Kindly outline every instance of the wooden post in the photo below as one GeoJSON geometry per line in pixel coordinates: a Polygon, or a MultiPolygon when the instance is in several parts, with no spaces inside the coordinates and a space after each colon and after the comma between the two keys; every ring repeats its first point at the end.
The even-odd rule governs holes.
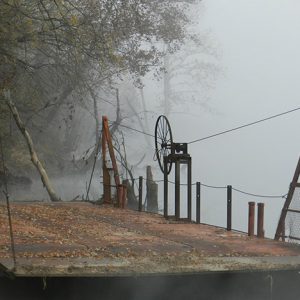
{"type": "Polygon", "coordinates": [[[120,180],[117,165],[113,147],[112,143],[112,139],[110,133],[108,123],[108,119],[105,115],[102,118],[102,157],[103,179],[103,191],[104,195],[103,195],[105,204],[106,203],[110,203],[111,201],[111,192],[110,175],[108,171],[108,169],[106,165],[106,145],[107,145],[112,164],[112,168],[116,187],[117,187],[117,205],[120,205],[120,202],[122,198],[120,194],[118,193],[122,190],[120,189],[119,188],[120,184],[120,180]]]}
{"type": "Polygon", "coordinates": [[[126,179],[122,181],[124,182],[122,183],[126,186],[127,194],[126,201],[126,205],[128,208],[135,209],[137,208],[137,199],[134,190],[133,185],[128,181],[130,180],[126,179]]]}
{"type": "Polygon", "coordinates": [[[122,200],[123,205],[122,207],[124,210],[127,206],[127,190],[128,190],[126,185],[123,185],[123,202],[122,200]]]}
{"type": "Polygon", "coordinates": [[[147,207],[147,211],[153,212],[156,213],[158,212],[158,186],[153,180],[153,176],[151,168],[151,166],[147,166],[146,175],[146,187],[147,207]]]}
{"type": "Polygon", "coordinates": [[[232,227],[232,186],[228,185],[227,188],[227,231],[231,231],[232,227]]]}
{"type": "Polygon", "coordinates": [[[117,206],[120,208],[122,208],[122,203],[124,191],[123,185],[121,183],[119,186],[118,184],[117,191],[117,206]]]}
{"type": "Polygon", "coordinates": [[[258,209],[257,226],[257,236],[260,238],[264,238],[264,203],[258,203],[258,209]]]}
{"type": "Polygon", "coordinates": [[[102,131],[102,161],[103,179],[103,199],[104,203],[111,203],[111,180],[110,176],[106,163],[106,140],[104,132],[104,128],[102,131]]]}
{"type": "Polygon", "coordinates": [[[139,198],[138,209],[141,213],[142,209],[142,198],[143,194],[142,196],[143,192],[143,178],[141,175],[139,178],[139,198]]]}
{"type": "Polygon", "coordinates": [[[248,205],[248,236],[254,236],[254,225],[255,219],[255,202],[249,202],[248,205]]]}
{"type": "Polygon", "coordinates": [[[201,206],[201,184],[202,183],[198,182],[196,184],[196,223],[199,224],[200,224],[200,218],[201,210],[200,212],[201,206]]]}

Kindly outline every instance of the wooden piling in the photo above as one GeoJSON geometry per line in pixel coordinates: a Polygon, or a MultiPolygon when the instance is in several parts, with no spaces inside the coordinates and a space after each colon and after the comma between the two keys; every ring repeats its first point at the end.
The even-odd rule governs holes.
{"type": "Polygon", "coordinates": [[[260,238],[264,238],[264,203],[258,203],[257,206],[258,206],[258,210],[257,225],[257,236],[260,238]]]}
{"type": "Polygon", "coordinates": [[[248,216],[248,236],[254,236],[254,227],[255,211],[255,202],[249,202],[248,205],[249,205],[248,216]]]}

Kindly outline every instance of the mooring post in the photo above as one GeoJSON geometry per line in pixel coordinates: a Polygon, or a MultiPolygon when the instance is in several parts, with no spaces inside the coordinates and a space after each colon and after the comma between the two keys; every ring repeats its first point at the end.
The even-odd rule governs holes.
{"type": "Polygon", "coordinates": [[[153,181],[153,176],[151,168],[151,166],[147,166],[146,173],[146,189],[147,207],[147,211],[158,213],[158,187],[157,183],[153,181]]]}
{"type": "Polygon", "coordinates": [[[227,231],[231,231],[232,227],[232,187],[233,186],[229,185],[227,187],[227,231]]]}
{"type": "Polygon", "coordinates": [[[262,238],[264,238],[264,203],[259,203],[257,204],[258,208],[258,212],[257,225],[257,237],[262,238]]]}
{"type": "Polygon", "coordinates": [[[141,213],[142,209],[142,202],[143,186],[143,177],[141,176],[139,176],[139,198],[138,209],[141,213]]]}
{"type": "Polygon", "coordinates": [[[127,185],[123,184],[123,194],[122,203],[122,207],[124,210],[127,206],[127,185]]]}
{"type": "Polygon", "coordinates": [[[255,202],[248,202],[248,236],[254,236],[254,231],[255,215],[255,202]]]}
{"type": "Polygon", "coordinates": [[[119,208],[122,208],[123,195],[124,191],[123,186],[122,184],[119,184],[117,188],[118,189],[117,194],[118,199],[117,200],[117,204],[119,208]]]}
{"type": "Polygon", "coordinates": [[[168,218],[168,171],[167,173],[168,165],[168,159],[165,155],[163,159],[164,165],[164,217],[167,218],[168,218]]]}
{"type": "Polygon", "coordinates": [[[200,212],[201,206],[201,184],[202,183],[198,182],[196,184],[196,223],[199,224],[200,224],[200,216],[201,210],[200,212]]]}

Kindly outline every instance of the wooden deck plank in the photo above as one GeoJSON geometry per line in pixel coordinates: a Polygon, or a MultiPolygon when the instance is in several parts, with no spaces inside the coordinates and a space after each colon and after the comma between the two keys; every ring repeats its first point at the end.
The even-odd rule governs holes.
{"type": "MultiPolygon", "coordinates": [[[[18,276],[121,276],[131,274],[173,273],[247,270],[290,269],[300,267],[300,247],[295,244],[290,244],[266,239],[250,238],[245,234],[206,225],[191,224],[166,220],[161,215],[124,210],[105,205],[99,206],[86,203],[12,203],[11,208],[17,259],[17,267],[14,273],[18,276]]],[[[0,206],[0,263],[8,268],[12,267],[8,224],[5,205],[0,206]]]]}

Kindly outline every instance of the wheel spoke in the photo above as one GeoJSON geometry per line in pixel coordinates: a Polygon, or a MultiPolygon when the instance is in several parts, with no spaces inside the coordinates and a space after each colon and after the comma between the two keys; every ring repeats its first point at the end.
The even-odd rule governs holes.
{"type": "Polygon", "coordinates": [[[162,140],[164,136],[162,131],[159,125],[158,128],[159,138],[162,140]]]}
{"type": "Polygon", "coordinates": [[[164,134],[163,121],[160,123],[160,128],[161,130],[160,129],[162,140],[164,138],[164,134]]]}
{"type": "Polygon", "coordinates": [[[169,132],[169,128],[167,126],[165,138],[167,139],[168,134],[169,132]]]}

